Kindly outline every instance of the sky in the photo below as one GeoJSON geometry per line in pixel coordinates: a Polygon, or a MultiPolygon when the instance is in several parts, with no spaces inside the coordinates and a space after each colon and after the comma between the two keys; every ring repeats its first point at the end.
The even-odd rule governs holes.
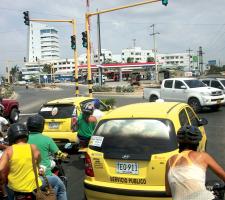
{"type": "MultiPolygon", "coordinates": [[[[150,35],[152,32],[151,24],[155,24],[155,30],[160,33],[156,38],[156,44],[158,52],[163,53],[169,53],[186,52],[190,48],[196,54],[200,45],[202,46],[204,54],[204,62],[215,59],[225,65],[225,11],[224,13],[225,4],[225,0],[169,0],[168,6],[164,6],[159,2],[107,13],[100,15],[101,27],[101,38],[102,48],[111,50],[113,54],[120,54],[122,49],[134,47],[133,41],[136,40],[135,45],[147,49],[153,49],[153,39],[150,35]]],[[[17,65],[21,67],[24,65],[23,60],[27,53],[27,26],[25,26],[23,16],[23,11],[29,11],[31,19],[77,19],[77,38],[78,54],[84,53],[85,51],[81,44],[81,32],[85,30],[85,24],[86,0],[14,0],[13,3],[8,0],[1,0],[0,9],[0,74],[5,74],[5,66],[13,66],[17,65]]],[[[49,25],[58,29],[60,40],[60,58],[73,58],[73,52],[70,47],[70,37],[72,33],[72,26],[67,23],[50,23],[49,25]]],[[[89,0],[90,3],[89,12],[117,7],[143,1],[145,0],[89,0]]],[[[97,27],[96,16],[91,17],[91,38],[93,49],[97,49],[97,27]]]]}

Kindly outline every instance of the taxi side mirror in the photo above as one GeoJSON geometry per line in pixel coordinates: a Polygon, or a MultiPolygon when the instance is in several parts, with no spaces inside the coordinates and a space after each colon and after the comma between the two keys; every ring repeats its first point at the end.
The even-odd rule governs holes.
{"type": "Polygon", "coordinates": [[[204,118],[200,118],[198,121],[198,126],[208,125],[206,124],[208,124],[208,120],[204,118]]]}

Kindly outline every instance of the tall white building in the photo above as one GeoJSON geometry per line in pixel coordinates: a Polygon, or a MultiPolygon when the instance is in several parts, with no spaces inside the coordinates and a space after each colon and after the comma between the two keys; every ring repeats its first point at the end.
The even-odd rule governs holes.
{"type": "MultiPolygon", "coordinates": [[[[103,49],[101,50],[100,63],[108,62],[108,63],[113,62],[117,62],[121,61],[121,58],[117,57],[115,57],[112,53],[112,51],[105,49],[103,49]]],[[[87,58],[86,54],[81,54],[78,59],[79,64],[87,64],[87,58]]],[[[98,50],[96,50],[96,52],[92,55],[91,62],[93,64],[97,64],[99,63],[98,60],[98,50]]]]}
{"type": "Polygon", "coordinates": [[[142,47],[134,47],[136,48],[123,49],[122,51],[121,58],[122,56],[122,61],[123,63],[127,63],[128,61],[133,62],[147,62],[149,57],[154,57],[154,51],[152,50],[144,50],[140,48],[142,47]]]}
{"type": "Polygon", "coordinates": [[[45,61],[59,59],[59,52],[60,54],[59,46],[59,42],[58,31],[53,27],[51,27],[45,24],[31,22],[30,24],[29,39],[29,49],[28,62],[30,63],[40,61],[45,61]]]}

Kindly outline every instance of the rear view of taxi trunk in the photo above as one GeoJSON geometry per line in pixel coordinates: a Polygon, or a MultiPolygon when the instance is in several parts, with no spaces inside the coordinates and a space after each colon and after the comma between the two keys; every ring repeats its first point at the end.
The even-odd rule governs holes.
{"type": "Polygon", "coordinates": [[[171,152],[177,151],[177,147],[176,136],[173,124],[170,120],[164,119],[115,119],[103,121],[98,126],[95,133],[90,142],[88,153],[86,157],[86,175],[85,184],[87,195],[90,191],[103,192],[111,194],[126,196],[133,196],[146,198],[153,197],[155,198],[166,197],[165,188],[165,167],[167,159],[171,156],[171,152]]]}
{"type": "Polygon", "coordinates": [[[69,134],[74,136],[74,132],[76,131],[76,126],[77,116],[76,107],[72,104],[47,104],[43,106],[39,112],[45,119],[44,134],[45,134],[52,138],[57,142],[72,142],[68,140],[70,139],[65,139],[65,134],[69,134]]]}

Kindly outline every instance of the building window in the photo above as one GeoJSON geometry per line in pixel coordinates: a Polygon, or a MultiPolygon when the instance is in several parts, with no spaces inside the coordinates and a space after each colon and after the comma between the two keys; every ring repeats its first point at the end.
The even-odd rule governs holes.
{"type": "Polygon", "coordinates": [[[185,63],[182,61],[180,61],[180,63],[185,63]]]}
{"type": "Polygon", "coordinates": [[[183,56],[180,56],[180,59],[183,59],[183,56]]]}
{"type": "Polygon", "coordinates": [[[134,55],[132,51],[131,54],[132,55],[134,55]]]}
{"type": "Polygon", "coordinates": [[[124,53],[121,54],[124,55],[124,53]]]}
{"type": "Polygon", "coordinates": [[[161,57],[161,59],[164,59],[164,57],[161,57]]]}

